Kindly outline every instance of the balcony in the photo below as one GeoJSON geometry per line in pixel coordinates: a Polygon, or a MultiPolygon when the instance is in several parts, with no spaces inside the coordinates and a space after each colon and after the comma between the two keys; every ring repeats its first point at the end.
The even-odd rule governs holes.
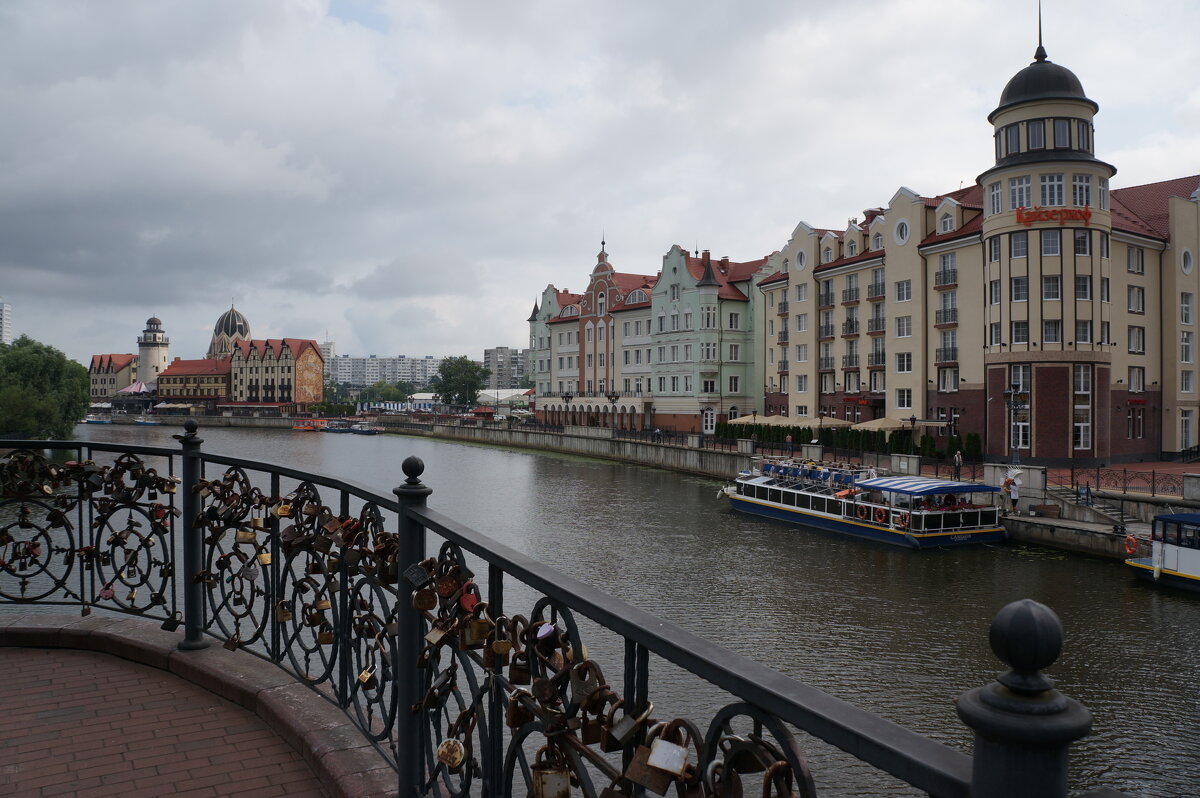
{"type": "Polygon", "coordinates": [[[818,308],[834,307],[834,295],[832,291],[829,292],[818,294],[818,308]]]}
{"type": "Polygon", "coordinates": [[[886,317],[870,317],[867,322],[867,330],[868,334],[877,334],[886,332],[886,317]]]}
{"type": "Polygon", "coordinates": [[[957,308],[947,308],[937,310],[935,316],[935,325],[946,325],[957,324],[958,320],[957,308]]]}
{"type": "Polygon", "coordinates": [[[957,268],[941,269],[935,273],[934,287],[938,289],[945,288],[950,288],[957,285],[957,268]]]}
{"type": "Polygon", "coordinates": [[[860,298],[860,289],[856,287],[854,288],[847,288],[842,291],[842,304],[850,304],[857,303],[860,298]]]}
{"type": "Polygon", "coordinates": [[[818,329],[818,337],[821,339],[833,338],[835,335],[835,325],[830,324],[828,325],[820,325],[818,329]]]}
{"type": "Polygon", "coordinates": [[[818,368],[822,371],[830,371],[835,369],[835,358],[831,356],[819,358],[818,363],[819,363],[818,368]]]}
{"type": "Polygon", "coordinates": [[[777,362],[777,372],[783,374],[789,372],[789,361],[785,359],[777,362]]]}
{"type": "Polygon", "coordinates": [[[859,335],[860,322],[856,319],[844,321],[841,328],[842,336],[859,335]]]}
{"type": "Polygon", "coordinates": [[[789,334],[787,330],[781,330],[778,334],[777,342],[781,344],[786,344],[789,339],[789,334]]]}
{"type": "Polygon", "coordinates": [[[858,368],[860,364],[860,356],[857,354],[848,354],[842,356],[842,368],[858,368]]]}
{"type": "Polygon", "coordinates": [[[868,367],[875,368],[886,367],[886,352],[881,351],[879,352],[872,352],[868,354],[868,367]]]}
{"type": "Polygon", "coordinates": [[[779,316],[784,316],[788,315],[789,311],[789,302],[785,300],[781,300],[781,301],[777,303],[777,312],[779,316]]]}
{"type": "Polygon", "coordinates": [[[958,361],[958,347],[937,348],[935,355],[935,361],[940,364],[945,363],[954,363],[958,361]]]}
{"type": "Polygon", "coordinates": [[[867,299],[870,301],[884,299],[886,294],[886,283],[881,282],[877,283],[870,283],[867,287],[867,299]]]}

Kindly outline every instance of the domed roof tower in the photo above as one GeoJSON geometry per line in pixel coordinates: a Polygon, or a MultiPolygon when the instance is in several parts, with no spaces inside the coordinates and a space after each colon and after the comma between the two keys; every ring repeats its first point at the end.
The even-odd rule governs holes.
{"type": "Polygon", "coordinates": [[[213,336],[206,356],[207,360],[230,356],[235,340],[251,340],[251,333],[248,321],[231,303],[231,308],[221,315],[214,326],[213,336]]]}

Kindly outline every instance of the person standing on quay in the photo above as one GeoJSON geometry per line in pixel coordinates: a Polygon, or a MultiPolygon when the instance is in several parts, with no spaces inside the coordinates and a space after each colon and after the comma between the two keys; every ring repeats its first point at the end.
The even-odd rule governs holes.
{"type": "Polygon", "coordinates": [[[961,478],[961,470],[963,463],[963,458],[961,450],[955,452],[953,459],[953,470],[954,480],[959,481],[961,478]]]}
{"type": "Polygon", "coordinates": [[[791,434],[788,434],[785,438],[785,446],[787,454],[790,455],[793,453],[793,438],[791,434]]]}

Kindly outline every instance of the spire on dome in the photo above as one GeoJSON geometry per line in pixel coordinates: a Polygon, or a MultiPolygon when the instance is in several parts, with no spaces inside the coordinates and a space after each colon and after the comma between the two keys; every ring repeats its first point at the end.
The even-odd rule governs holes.
{"type": "Polygon", "coordinates": [[[1035,52],[1035,62],[1045,62],[1047,59],[1047,54],[1043,45],[1042,24],[1042,11],[1041,0],[1038,1],[1038,46],[1035,52]]]}

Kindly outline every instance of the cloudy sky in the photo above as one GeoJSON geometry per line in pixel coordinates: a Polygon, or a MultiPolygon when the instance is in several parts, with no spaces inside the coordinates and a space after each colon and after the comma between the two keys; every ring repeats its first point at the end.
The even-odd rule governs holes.
{"type": "MultiPolygon", "coordinates": [[[[255,337],[331,337],[345,354],[481,354],[484,347],[526,345],[528,312],[546,284],[577,290],[585,285],[603,234],[613,263],[623,271],[654,273],[673,243],[747,261],[780,248],[798,221],[833,227],[888,199],[901,184],[928,195],[967,186],[992,162],[990,113],[1007,79],[1031,60],[1036,41],[1035,0],[910,0],[706,2],[667,0],[476,2],[469,0],[180,0],[5,0],[0,6],[0,296],[13,307],[16,328],[83,361],[92,353],[133,351],[147,316],[161,316],[175,356],[202,357],[215,319],[232,301],[248,317],[255,337]]],[[[1200,173],[1200,4],[1192,0],[1046,0],[1045,42],[1051,59],[1073,69],[1098,104],[1097,153],[1119,167],[1115,188],[1200,173]]]]}

